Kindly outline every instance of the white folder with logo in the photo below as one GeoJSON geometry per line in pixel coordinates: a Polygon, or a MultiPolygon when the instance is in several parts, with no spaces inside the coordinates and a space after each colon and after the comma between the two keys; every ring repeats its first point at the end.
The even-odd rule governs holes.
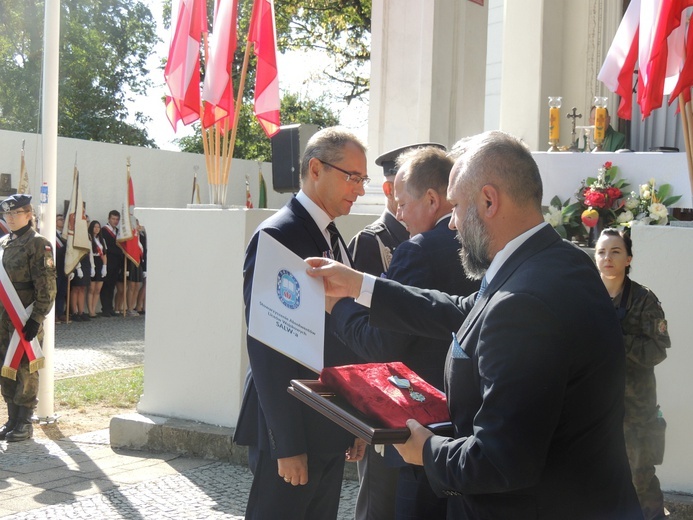
{"type": "Polygon", "coordinates": [[[325,297],[322,279],[311,278],[305,273],[308,266],[305,261],[266,233],[262,232],[259,237],[253,281],[248,331],[249,335],[319,374],[324,365],[324,327],[325,297]]]}

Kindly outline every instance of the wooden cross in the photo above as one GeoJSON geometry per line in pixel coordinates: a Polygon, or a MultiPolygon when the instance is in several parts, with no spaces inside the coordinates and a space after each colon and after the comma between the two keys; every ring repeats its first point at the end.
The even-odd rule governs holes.
{"type": "Polygon", "coordinates": [[[572,114],[568,113],[565,117],[573,119],[572,120],[571,145],[570,150],[578,150],[578,139],[576,136],[576,118],[582,118],[582,114],[577,114],[576,107],[572,107],[572,114]]]}

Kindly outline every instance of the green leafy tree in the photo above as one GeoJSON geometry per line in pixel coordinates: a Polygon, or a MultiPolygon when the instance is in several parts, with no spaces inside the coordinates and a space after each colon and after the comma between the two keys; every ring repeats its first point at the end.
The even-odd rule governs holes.
{"type": "Polygon", "coordinates": [[[292,0],[275,0],[275,14],[277,30],[277,45],[282,51],[291,50],[312,50],[323,51],[332,58],[332,64],[323,72],[339,92],[338,96],[349,102],[363,97],[369,90],[370,39],[371,31],[371,0],[310,0],[299,2],[292,0]]]}
{"type": "MultiPolygon", "coordinates": [[[[239,118],[238,128],[233,157],[245,159],[270,162],[272,157],[271,150],[271,143],[254,117],[252,104],[247,103],[242,106],[239,118]]],[[[338,124],[338,117],[319,100],[300,100],[296,94],[285,94],[281,101],[280,116],[283,125],[299,123],[316,125],[321,128],[338,124]]],[[[180,149],[185,152],[196,153],[204,153],[199,123],[196,123],[194,134],[177,140],[180,149]]]]}
{"type": "MultiPolygon", "coordinates": [[[[127,104],[131,94],[145,93],[150,85],[147,75],[146,61],[151,49],[157,41],[155,22],[148,7],[141,0],[61,0],[61,11],[58,133],[62,136],[122,144],[154,146],[144,126],[148,120],[140,113],[135,114],[136,124],[129,124],[127,104]]],[[[39,128],[43,48],[44,2],[39,0],[0,0],[0,79],[0,128],[35,133],[39,128]]]]}

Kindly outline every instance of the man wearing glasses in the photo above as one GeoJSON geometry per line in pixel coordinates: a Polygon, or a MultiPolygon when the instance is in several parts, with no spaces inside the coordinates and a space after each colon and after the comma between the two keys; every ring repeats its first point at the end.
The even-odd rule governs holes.
{"type": "MultiPolygon", "coordinates": [[[[357,460],[362,456],[364,445],[355,446],[353,436],[288,394],[287,389],[291,379],[315,379],[313,372],[248,335],[247,344],[250,366],[234,440],[238,445],[249,445],[249,464],[254,476],[246,510],[246,519],[329,519],[337,516],[345,456],[350,460],[357,460]]],[[[364,189],[368,181],[365,147],[355,135],[337,126],[318,131],[308,142],[301,163],[301,191],[280,210],[261,224],[249,243],[244,262],[244,296],[247,323],[252,296],[252,283],[260,231],[264,231],[301,257],[327,256],[351,266],[351,261],[346,246],[333,221],[337,217],[348,214],[357,198],[365,193],[364,189]]],[[[361,362],[334,338],[325,335],[325,367],[361,362]]]]}
{"type": "Polygon", "coordinates": [[[0,239],[0,356],[3,361],[0,380],[0,388],[8,409],[8,421],[0,427],[0,440],[11,442],[23,441],[31,438],[33,434],[31,419],[37,403],[39,370],[43,365],[44,360],[39,343],[43,338],[42,324],[53,305],[56,294],[56,276],[51,243],[33,229],[33,214],[30,195],[18,194],[9,197],[0,203],[0,208],[11,232],[0,239]]]}

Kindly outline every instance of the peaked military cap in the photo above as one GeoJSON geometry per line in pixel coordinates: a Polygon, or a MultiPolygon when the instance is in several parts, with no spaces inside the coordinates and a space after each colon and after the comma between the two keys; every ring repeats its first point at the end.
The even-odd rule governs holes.
{"type": "Polygon", "coordinates": [[[393,176],[397,174],[396,160],[401,154],[411,149],[432,146],[445,150],[447,150],[443,144],[426,142],[428,143],[418,143],[405,146],[394,149],[383,154],[376,158],[375,163],[378,166],[382,166],[384,171],[384,177],[393,176]]]}
{"type": "Polygon", "coordinates": [[[1,202],[0,205],[2,212],[7,212],[21,208],[30,205],[32,199],[31,195],[23,194],[15,194],[8,197],[1,202]]]}

